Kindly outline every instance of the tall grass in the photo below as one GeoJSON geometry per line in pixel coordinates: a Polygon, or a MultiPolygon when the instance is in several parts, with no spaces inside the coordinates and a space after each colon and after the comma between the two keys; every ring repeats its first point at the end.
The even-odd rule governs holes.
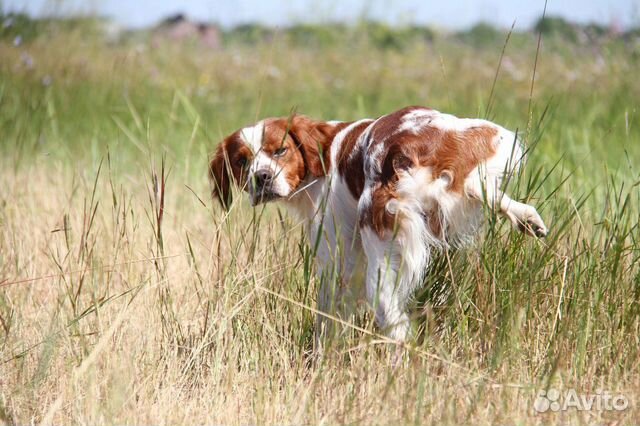
{"type": "Polygon", "coordinates": [[[512,45],[478,48],[443,37],[403,50],[380,50],[366,44],[307,49],[279,39],[253,47],[242,46],[210,52],[144,44],[108,45],[70,32],[20,45],[0,42],[0,421],[7,423],[365,423],[637,423],[640,398],[640,283],[638,222],[640,199],[637,56],[631,47],[615,43],[582,47],[543,43],[528,115],[536,37],[519,35],[512,45]],[[509,192],[536,205],[552,231],[546,240],[527,239],[490,214],[479,240],[467,249],[440,254],[415,301],[414,317],[420,336],[406,348],[403,365],[392,366],[393,352],[374,326],[372,317],[364,305],[341,329],[341,337],[320,361],[311,354],[316,286],[311,249],[307,247],[303,227],[274,204],[253,210],[240,198],[227,215],[209,200],[206,173],[208,156],[222,136],[262,116],[286,115],[292,108],[318,118],[348,120],[385,113],[409,104],[422,104],[462,116],[484,116],[518,131],[531,149],[526,170],[509,192]],[[624,411],[556,412],[538,414],[532,409],[537,392],[551,387],[590,395],[601,389],[626,395],[632,405],[624,411]]]}

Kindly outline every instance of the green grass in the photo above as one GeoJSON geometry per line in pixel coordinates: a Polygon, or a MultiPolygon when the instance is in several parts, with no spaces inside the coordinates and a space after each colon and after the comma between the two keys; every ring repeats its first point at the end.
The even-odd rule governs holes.
{"type": "Polygon", "coordinates": [[[437,37],[428,44],[416,42],[403,49],[380,49],[354,37],[351,45],[307,48],[280,38],[254,46],[234,45],[215,52],[149,44],[107,44],[78,32],[62,33],[17,46],[1,40],[0,45],[0,422],[111,423],[423,423],[440,424],[637,422],[640,399],[640,284],[638,219],[640,211],[640,150],[638,56],[633,46],[614,41],[584,47],[556,39],[543,40],[531,99],[536,37],[514,33],[500,62],[502,44],[472,47],[454,37],[437,37]],[[421,104],[461,116],[485,116],[520,133],[530,149],[528,166],[509,192],[536,205],[552,232],[543,242],[524,237],[491,215],[476,245],[438,256],[416,301],[415,323],[423,332],[406,350],[403,366],[390,367],[395,350],[381,340],[365,306],[320,363],[311,358],[316,281],[302,226],[275,205],[253,210],[241,198],[228,216],[208,198],[207,158],[224,135],[263,116],[285,116],[293,109],[318,118],[347,120],[383,114],[409,104],[421,104]],[[586,395],[601,389],[624,394],[632,404],[626,411],[533,413],[536,392],[549,386],[586,395]]]}

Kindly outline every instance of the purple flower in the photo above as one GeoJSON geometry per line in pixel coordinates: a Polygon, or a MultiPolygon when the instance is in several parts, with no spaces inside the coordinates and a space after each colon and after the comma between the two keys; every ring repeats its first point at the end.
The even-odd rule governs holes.
{"type": "Polygon", "coordinates": [[[28,69],[33,69],[34,65],[34,61],[32,56],[25,52],[22,52],[20,57],[23,65],[28,69]]]}

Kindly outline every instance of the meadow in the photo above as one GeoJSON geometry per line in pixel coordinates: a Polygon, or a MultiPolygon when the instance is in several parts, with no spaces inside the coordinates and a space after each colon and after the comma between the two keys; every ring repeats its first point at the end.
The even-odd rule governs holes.
{"type": "Polygon", "coordinates": [[[537,33],[500,33],[499,40],[478,45],[470,39],[441,35],[386,48],[352,30],[348,39],[328,44],[296,43],[280,34],[250,43],[230,42],[215,50],[169,42],[159,45],[143,38],[115,43],[73,27],[24,40],[0,38],[0,423],[11,424],[559,424],[638,424],[640,420],[640,187],[640,79],[640,52],[638,42],[604,38],[586,43],[554,37],[538,39],[537,33]],[[418,337],[405,347],[401,365],[391,363],[397,348],[380,336],[365,305],[343,324],[340,334],[320,360],[312,355],[316,282],[312,257],[302,225],[275,204],[254,209],[240,196],[228,214],[209,198],[207,159],[223,136],[264,116],[286,116],[293,110],[318,118],[347,120],[377,116],[414,103],[463,116],[485,117],[517,131],[529,149],[529,160],[521,176],[508,184],[512,196],[535,204],[551,231],[544,241],[525,237],[490,212],[478,241],[467,248],[440,254],[428,272],[424,289],[416,296],[414,314],[418,337]],[[624,409],[535,410],[536,396],[551,389],[585,396],[622,395],[628,403],[624,409]]]}

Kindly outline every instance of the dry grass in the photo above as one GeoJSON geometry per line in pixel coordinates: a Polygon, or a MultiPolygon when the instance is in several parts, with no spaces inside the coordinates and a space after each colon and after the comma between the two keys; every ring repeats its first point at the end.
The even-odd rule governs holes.
{"type": "MultiPolygon", "coordinates": [[[[639,319],[638,171],[637,82],[630,72],[638,63],[619,45],[573,55],[554,50],[542,56],[527,141],[536,147],[525,176],[512,187],[520,199],[531,197],[551,226],[552,234],[543,244],[520,236],[492,217],[476,246],[438,259],[416,304],[416,324],[427,332],[406,348],[402,365],[391,367],[396,348],[379,336],[364,305],[321,361],[311,355],[316,282],[303,228],[275,206],[252,210],[240,199],[227,217],[209,201],[206,179],[207,154],[222,134],[261,115],[286,114],[293,105],[314,116],[348,119],[387,111],[404,104],[423,103],[466,116],[484,111],[501,46],[486,52],[479,64],[467,47],[446,41],[407,52],[328,51],[322,60],[307,50],[275,44],[256,52],[247,48],[205,55],[89,45],[72,38],[15,48],[0,43],[2,147],[0,174],[0,423],[260,424],[357,423],[477,424],[608,423],[634,424],[640,416],[639,319]],[[592,395],[598,388],[625,395],[632,405],[625,410],[535,414],[533,405],[537,392],[550,386],[592,395]],[[34,58],[34,69],[25,69],[19,58],[25,52],[34,58]],[[592,85],[607,75],[606,88],[592,85]],[[44,75],[52,76],[53,85],[42,85],[44,75]]],[[[534,39],[521,49],[508,52],[497,85],[491,117],[514,128],[526,128],[534,39]]]]}

